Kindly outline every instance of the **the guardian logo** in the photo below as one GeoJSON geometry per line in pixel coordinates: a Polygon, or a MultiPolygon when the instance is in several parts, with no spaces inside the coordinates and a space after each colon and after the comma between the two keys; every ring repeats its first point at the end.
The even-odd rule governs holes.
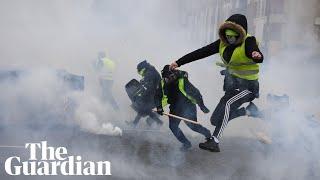
{"type": "Polygon", "coordinates": [[[69,156],[66,147],[60,147],[56,148],[52,147],[48,147],[46,141],[42,141],[41,143],[26,143],[25,147],[30,153],[29,159],[26,161],[22,161],[20,157],[16,156],[10,157],[5,161],[5,170],[7,174],[12,175],[76,175],[111,175],[111,163],[108,161],[97,161],[99,162],[86,161],[82,162],[82,156],[69,156]],[[40,153],[40,157],[36,156],[40,153]]]}

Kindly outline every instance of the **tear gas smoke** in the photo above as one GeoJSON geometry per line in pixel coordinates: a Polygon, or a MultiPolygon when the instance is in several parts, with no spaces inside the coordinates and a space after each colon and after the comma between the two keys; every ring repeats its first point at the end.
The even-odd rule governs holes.
{"type": "MultiPolygon", "coordinates": [[[[157,133],[135,132],[131,134],[118,127],[126,127],[124,121],[132,120],[135,114],[131,109],[129,100],[124,90],[124,85],[133,78],[138,79],[136,64],[145,58],[159,70],[165,65],[185,54],[216,39],[190,38],[195,34],[203,34],[202,27],[207,27],[208,23],[200,24],[203,20],[201,4],[211,3],[215,0],[188,1],[176,0],[139,0],[133,1],[73,0],[69,1],[55,0],[51,1],[31,0],[27,1],[4,0],[0,1],[0,65],[2,70],[24,70],[28,72],[15,81],[7,81],[0,83],[0,114],[2,124],[35,124],[40,127],[35,131],[30,129],[32,137],[42,133],[39,129],[51,129],[58,130],[57,123],[69,126],[76,126],[91,133],[70,135],[61,131],[58,137],[48,143],[61,142],[62,138],[80,155],[93,159],[108,159],[111,163],[113,177],[123,179],[258,179],[318,179],[320,164],[318,153],[320,149],[319,138],[319,122],[311,120],[308,115],[314,115],[319,119],[319,54],[319,41],[314,41],[312,28],[298,23],[298,18],[314,15],[314,1],[309,2],[296,0],[296,6],[287,7],[290,17],[285,25],[286,48],[277,55],[265,60],[260,77],[261,98],[254,101],[263,110],[268,110],[268,102],[264,99],[268,93],[277,94],[287,94],[290,98],[290,108],[281,108],[265,121],[245,117],[234,120],[227,126],[221,145],[222,153],[215,154],[198,150],[196,145],[204,139],[181,125],[183,130],[195,146],[191,152],[182,154],[175,148],[180,145],[165,125],[157,133]],[[101,101],[99,84],[92,64],[101,50],[107,50],[110,58],[116,61],[117,67],[114,77],[113,93],[120,107],[120,111],[114,111],[111,106],[101,101]],[[84,76],[85,82],[83,93],[66,90],[54,73],[56,69],[64,69],[71,73],[84,76]],[[273,143],[269,145],[260,144],[249,129],[261,130],[271,137],[273,143]],[[73,114],[63,114],[66,98],[75,104],[73,114]],[[309,11],[296,11],[297,5],[309,11]],[[100,136],[102,134],[107,135],[124,136],[118,137],[100,136]]],[[[206,105],[213,111],[223,93],[222,89],[223,77],[218,75],[220,69],[213,65],[219,57],[214,56],[180,68],[189,72],[189,79],[201,91],[206,105]]],[[[1,141],[6,143],[19,142],[23,129],[18,129],[16,137],[8,137],[7,131],[3,130],[4,135],[1,141]]],[[[212,131],[213,127],[209,121],[210,116],[198,112],[200,122],[212,131]]]]}

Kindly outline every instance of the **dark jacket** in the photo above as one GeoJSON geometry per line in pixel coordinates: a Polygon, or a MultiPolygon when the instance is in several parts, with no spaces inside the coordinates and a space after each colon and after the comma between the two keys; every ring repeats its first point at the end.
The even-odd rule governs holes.
{"type": "Polygon", "coordinates": [[[141,85],[143,86],[145,90],[142,92],[142,96],[152,98],[152,103],[153,101],[154,95],[156,91],[157,86],[161,79],[161,77],[159,73],[155,68],[154,66],[150,65],[147,67],[146,68],[145,73],[140,81],[141,85]]]}
{"type": "MultiPolygon", "coordinates": [[[[194,106],[196,105],[192,103],[192,101],[187,98],[179,89],[178,83],[178,79],[177,81],[170,84],[166,84],[164,85],[164,89],[162,90],[161,82],[158,84],[155,96],[155,104],[157,108],[163,108],[162,105],[163,92],[164,90],[164,94],[168,97],[168,104],[170,104],[170,110],[174,110],[178,109],[182,110],[188,106],[194,106]]],[[[200,91],[189,82],[187,72],[183,71],[178,71],[178,78],[184,78],[184,89],[186,93],[194,99],[195,99],[197,104],[200,106],[204,106],[203,100],[200,91]]]]}
{"type": "Polygon", "coordinates": [[[157,70],[155,69],[156,68],[148,63],[144,66],[145,70],[143,77],[140,81],[141,86],[143,87],[139,96],[136,98],[135,103],[138,104],[139,109],[142,111],[148,111],[155,107],[154,100],[155,95],[156,91],[156,88],[161,79],[161,77],[157,70]]]}

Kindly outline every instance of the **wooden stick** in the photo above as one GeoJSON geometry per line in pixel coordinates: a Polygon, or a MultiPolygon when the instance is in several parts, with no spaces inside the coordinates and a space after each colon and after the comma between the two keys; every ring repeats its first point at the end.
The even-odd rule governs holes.
{"type": "MultiPolygon", "coordinates": [[[[200,123],[189,119],[178,116],[168,113],[163,112],[163,115],[165,115],[169,117],[171,117],[182,120],[188,122],[195,124],[199,124],[200,126],[200,123]]],[[[154,110],[152,111],[156,112],[158,111],[154,110]]]]}
{"type": "Polygon", "coordinates": [[[178,116],[172,114],[166,113],[164,112],[163,114],[167,116],[176,118],[181,120],[195,124],[199,124],[200,126],[200,123],[192,120],[189,120],[189,119],[178,116]]]}

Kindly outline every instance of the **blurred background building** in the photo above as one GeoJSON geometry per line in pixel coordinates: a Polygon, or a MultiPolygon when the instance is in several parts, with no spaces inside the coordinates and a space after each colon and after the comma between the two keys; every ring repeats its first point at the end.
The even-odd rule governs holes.
{"type": "Polygon", "coordinates": [[[177,11],[181,13],[179,21],[185,28],[190,29],[190,40],[194,40],[203,44],[209,43],[218,38],[217,33],[217,29],[222,22],[232,14],[239,13],[247,15],[249,33],[255,35],[260,42],[262,48],[266,55],[271,56],[276,55],[281,49],[291,47],[304,48],[306,41],[313,40],[320,41],[320,0],[310,0],[306,1],[298,0],[201,0],[197,1],[189,0],[177,0],[177,5],[184,10],[182,11],[177,11]]]}

